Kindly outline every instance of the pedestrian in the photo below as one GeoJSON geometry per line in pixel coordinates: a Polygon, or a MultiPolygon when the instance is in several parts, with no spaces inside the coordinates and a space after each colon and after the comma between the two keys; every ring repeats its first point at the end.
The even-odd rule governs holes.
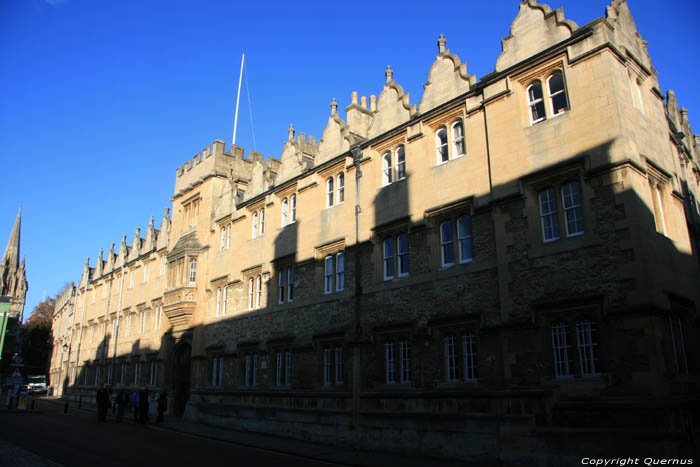
{"type": "Polygon", "coordinates": [[[167,393],[164,389],[160,394],[158,399],[158,403],[157,410],[158,413],[156,421],[158,423],[162,423],[164,420],[164,414],[167,409],[167,393]]]}
{"type": "Polygon", "coordinates": [[[125,407],[128,402],[125,390],[121,389],[117,395],[115,403],[117,411],[116,414],[116,421],[121,422],[123,418],[125,407]]]}
{"type": "Polygon", "coordinates": [[[139,421],[142,426],[148,421],[149,399],[149,394],[147,388],[143,386],[143,388],[139,395],[139,421]]]}
{"type": "Polygon", "coordinates": [[[106,423],[106,417],[109,401],[109,395],[107,390],[104,386],[97,390],[96,398],[98,413],[98,420],[106,423]]]}
{"type": "Polygon", "coordinates": [[[139,395],[138,391],[134,390],[133,392],[132,390],[130,401],[133,407],[134,413],[134,422],[138,422],[139,406],[139,395]]]}

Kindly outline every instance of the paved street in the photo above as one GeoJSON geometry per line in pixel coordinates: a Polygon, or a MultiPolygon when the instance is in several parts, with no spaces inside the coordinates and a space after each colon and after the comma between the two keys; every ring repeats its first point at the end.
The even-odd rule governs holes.
{"type": "Polygon", "coordinates": [[[63,415],[61,405],[44,401],[38,401],[34,412],[0,412],[0,466],[92,466],[99,465],[105,467],[172,465],[227,465],[233,463],[237,465],[278,466],[318,466],[341,465],[298,456],[236,445],[154,427],[144,427],[131,423],[99,423],[95,414],[72,408],[67,415],[63,415]]]}
{"type": "Polygon", "coordinates": [[[461,465],[419,457],[357,451],[260,434],[233,431],[189,422],[177,417],[166,417],[165,424],[141,426],[130,421],[115,423],[111,416],[106,424],[98,422],[94,406],[86,405],[81,409],[71,404],[68,414],[64,414],[61,401],[54,399],[37,400],[35,410],[26,412],[10,411],[0,407],[0,467],[78,467],[145,466],[216,465],[221,462],[238,466],[350,466],[383,467],[390,466],[413,467],[450,467],[461,465]]]}

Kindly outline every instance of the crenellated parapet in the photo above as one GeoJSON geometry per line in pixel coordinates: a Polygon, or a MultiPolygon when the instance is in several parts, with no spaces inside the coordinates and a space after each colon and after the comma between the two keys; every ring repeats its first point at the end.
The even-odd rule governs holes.
{"type": "Polygon", "coordinates": [[[216,139],[213,143],[205,148],[181,166],[177,168],[176,175],[174,193],[174,197],[177,197],[193,188],[209,177],[214,176],[227,177],[231,168],[234,155],[225,152],[225,142],[216,139]]]}

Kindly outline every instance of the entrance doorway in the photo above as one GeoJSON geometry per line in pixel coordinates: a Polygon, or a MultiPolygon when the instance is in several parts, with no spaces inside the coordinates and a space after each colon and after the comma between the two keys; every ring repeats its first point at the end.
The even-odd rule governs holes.
{"type": "Polygon", "coordinates": [[[174,385],[175,387],[174,414],[181,417],[184,413],[186,404],[189,397],[190,387],[191,350],[191,346],[187,342],[182,342],[176,346],[174,354],[174,385]]]}

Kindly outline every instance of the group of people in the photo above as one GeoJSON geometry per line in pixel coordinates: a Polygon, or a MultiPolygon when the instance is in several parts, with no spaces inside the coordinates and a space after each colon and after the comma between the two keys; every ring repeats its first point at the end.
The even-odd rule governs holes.
{"type": "MultiPolygon", "coordinates": [[[[96,398],[99,421],[106,422],[106,415],[111,405],[116,411],[116,421],[121,423],[125,411],[129,405],[133,407],[134,413],[134,422],[138,422],[143,426],[148,420],[150,397],[148,389],[144,387],[139,391],[135,390],[128,395],[126,389],[121,389],[112,400],[112,389],[106,385],[97,390],[96,398]]],[[[159,396],[157,402],[157,417],[156,422],[163,422],[163,418],[164,414],[167,409],[167,395],[166,391],[162,391],[159,396]]]]}

